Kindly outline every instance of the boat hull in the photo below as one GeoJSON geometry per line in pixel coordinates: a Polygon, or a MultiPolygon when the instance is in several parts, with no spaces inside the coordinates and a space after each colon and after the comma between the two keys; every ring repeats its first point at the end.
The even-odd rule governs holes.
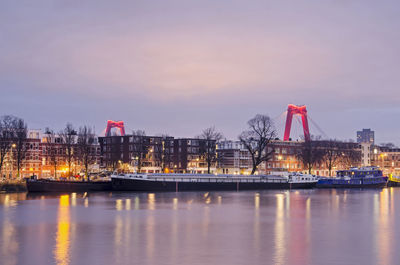
{"type": "Polygon", "coordinates": [[[400,187],[400,182],[396,181],[393,181],[389,180],[387,184],[388,187],[400,187]]]}
{"type": "Polygon", "coordinates": [[[27,179],[26,184],[28,192],[76,192],[99,191],[108,191],[112,190],[111,181],[95,181],[91,182],[73,181],[68,181],[46,180],[35,180],[27,179]]]}
{"type": "Polygon", "coordinates": [[[174,191],[207,191],[224,190],[228,191],[247,190],[282,189],[310,189],[315,187],[316,182],[304,183],[270,182],[263,183],[257,182],[197,182],[163,181],[153,181],[138,179],[134,179],[112,178],[112,187],[114,191],[146,191],[151,192],[174,191]]]}

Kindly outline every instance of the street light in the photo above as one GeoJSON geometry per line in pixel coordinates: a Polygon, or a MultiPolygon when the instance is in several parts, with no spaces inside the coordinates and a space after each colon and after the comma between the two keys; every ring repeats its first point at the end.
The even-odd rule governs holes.
{"type": "Polygon", "coordinates": [[[13,149],[16,148],[16,144],[14,143],[12,143],[10,150],[11,154],[10,155],[10,165],[11,163],[10,170],[11,170],[10,173],[10,179],[12,179],[13,173],[13,166],[14,162],[13,159],[14,161],[13,154],[13,149]]]}

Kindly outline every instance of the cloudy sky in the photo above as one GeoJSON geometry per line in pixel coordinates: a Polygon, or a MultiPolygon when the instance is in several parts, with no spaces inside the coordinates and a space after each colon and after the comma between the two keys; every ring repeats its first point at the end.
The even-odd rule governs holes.
{"type": "MultiPolygon", "coordinates": [[[[392,141],[400,145],[400,15],[400,4],[394,0],[281,0],[277,1],[263,0],[121,0],[117,1],[99,0],[72,1],[68,0],[2,0],[0,6],[0,114],[11,114],[23,117],[31,128],[62,128],[68,120],[78,126],[84,124],[94,125],[98,134],[103,131],[107,119],[124,120],[128,129],[143,129],[149,134],[167,133],[176,136],[195,136],[204,128],[214,125],[228,138],[234,138],[245,128],[247,120],[258,113],[267,114],[276,119],[278,130],[283,132],[284,112],[288,103],[306,104],[311,118],[329,137],[343,139],[355,138],[355,132],[362,128],[373,128],[376,132],[377,143],[392,141]]],[[[317,135],[316,126],[311,126],[312,133],[317,135]]],[[[301,133],[301,128],[294,128],[294,134],[301,133]]]]}

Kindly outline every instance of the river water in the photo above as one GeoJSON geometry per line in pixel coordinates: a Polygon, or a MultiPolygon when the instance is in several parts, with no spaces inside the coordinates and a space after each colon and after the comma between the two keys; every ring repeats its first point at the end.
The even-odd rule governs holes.
{"type": "Polygon", "coordinates": [[[387,188],[376,190],[293,190],[289,191],[231,192],[135,193],[47,194],[0,194],[0,264],[184,264],[325,264],[400,264],[400,188],[387,188]]]}

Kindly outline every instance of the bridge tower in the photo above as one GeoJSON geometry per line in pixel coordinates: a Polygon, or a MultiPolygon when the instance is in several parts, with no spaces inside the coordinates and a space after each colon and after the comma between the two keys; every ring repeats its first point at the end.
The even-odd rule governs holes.
{"type": "Polygon", "coordinates": [[[124,136],[125,134],[124,122],[122,121],[116,121],[108,120],[107,122],[107,126],[105,134],[105,136],[111,136],[111,129],[114,128],[118,128],[120,131],[121,136],[124,136]]]}
{"type": "Polygon", "coordinates": [[[298,106],[291,104],[288,105],[287,113],[285,129],[284,136],[284,141],[289,141],[290,135],[291,127],[293,116],[294,115],[300,115],[302,119],[302,121],[304,136],[305,141],[310,141],[310,135],[307,116],[307,110],[305,105],[302,106],[298,106]]]}

